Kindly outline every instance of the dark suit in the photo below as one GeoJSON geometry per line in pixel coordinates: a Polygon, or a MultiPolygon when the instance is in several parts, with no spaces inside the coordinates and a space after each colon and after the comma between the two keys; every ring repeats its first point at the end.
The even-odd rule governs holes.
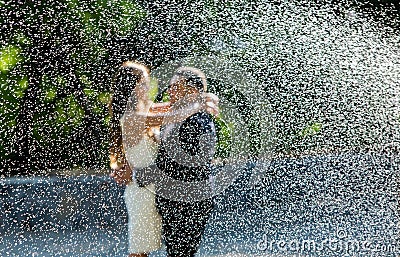
{"type": "MultiPolygon", "coordinates": [[[[167,125],[161,128],[161,141],[156,161],[157,172],[150,172],[150,169],[142,169],[136,171],[136,180],[141,184],[156,183],[156,190],[160,192],[165,185],[170,190],[172,186],[164,183],[161,177],[168,177],[178,181],[190,182],[203,181],[208,181],[211,171],[211,162],[212,156],[215,150],[216,137],[215,126],[210,115],[203,112],[199,112],[191,116],[180,124],[173,124],[167,125]],[[198,159],[191,157],[201,156],[206,157],[198,159]],[[175,138],[172,144],[171,143],[173,137],[175,138]]],[[[213,206],[211,197],[207,198],[196,198],[197,194],[193,196],[193,201],[188,200],[182,201],[177,198],[167,197],[170,195],[165,193],[161,193],[156,196],[156,205],[163,221],[163,233],[169,257],[177,257],[194,256],[198,248],[209,216],[213,206]]],[[[173,188],[171,192],[180,190],[180,188],[173,188]]],[[[192,192],[188,192],[182,191],[183,194],[192,192]]],[[[210,189],[204,188],[205,192],[210,189]]]]}

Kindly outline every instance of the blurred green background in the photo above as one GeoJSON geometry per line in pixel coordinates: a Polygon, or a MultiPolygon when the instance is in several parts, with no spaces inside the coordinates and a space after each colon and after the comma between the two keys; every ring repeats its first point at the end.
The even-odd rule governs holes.
{"type": "MultiPolygon", "coordinates": [[[[165,61],[176,59],[194,53],[203,54],[215,51],[209,39],[220,33],[216,28],[224,29],[231,20],[225,18],[224,10],[236,7],[225,1],[169,1],[93,0],[52,0],[22,1],[6,0],[0,2],[0,157],[0,174],[4,176],[22,174],[46,174],[53,170],[67,169],[92,170],[103,170],[108,168],[108,139],[107,134],[109,90],[111,78],[121,62],[130,59],[138,59],[154,69],[165,61]]],[[[398,17],[399,3],[395,1],[324,1],[328,4],[346,7],[353,6],[372,14],[371,18],[376,19],[395,30],[399,29],[398,17]]],[[[294,129],[286,128],[278,123],[276,128],[282,132],[276,150],[284,154],[290,154],[291,146],[304,139],[318,134],[324,126],[321,122],[316,120],[300,124],[294,129]]],[[[219,147],[221,156],[226,156],[229,143],[229,126],[221,121],[219,125],[224,136],[224,140],[219,147]]],[[[248,125],[254,136],[254,153],[259,149],[257,142],[259,125],[256,118],[248,125]]],[[[246,70],[256,73],[258,67],[249,65],[246,70]]],[[[221,87],[211,85],[216,94],[223,91],[221,87]]]]}

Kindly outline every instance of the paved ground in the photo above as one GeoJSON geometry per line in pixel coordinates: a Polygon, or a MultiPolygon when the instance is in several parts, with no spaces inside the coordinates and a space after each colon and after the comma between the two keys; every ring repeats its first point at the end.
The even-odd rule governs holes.
{"type": "MultiPolygon", "coordinates": [[[[216,205],[205,234],[198,256],[233,256],[298,256],[400,256],[395,248],[398,241],[398,217],[397,184],[398,162],[385,156],[365,155],[361,156],[336,156],[283,160],[255,166],[251,164],[231,186],[215,199],[216,205]],[[254,174],[261,170],[266,174],[255,183],[251,182],[254,174]]],[[[2,181],[2,214],[0,214],[0,256],[126,256],[126,216],[121,196],[123,191],[106,178],[92,178],[84,178],[65,187],[65,180],[48,182],[34,187],[38,182],[19,182],[18,186],[12,185],[15,181],[2,181]],[[49,190],[49,185],[61,185],[57,190],[49,190]],[[66,197],[62,193],[69,192],[66,197]]],[[[165,250],[161,250],[150,255],[154,257],[165,256],[165,250]]]]}

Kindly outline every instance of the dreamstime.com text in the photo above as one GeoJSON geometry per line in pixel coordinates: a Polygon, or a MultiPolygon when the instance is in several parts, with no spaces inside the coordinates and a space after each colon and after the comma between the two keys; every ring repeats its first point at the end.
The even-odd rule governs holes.
{"type": "Polygon", "coordinates": [[[265,235],[264,235],[257,245],[258,250],[263,251],[276,252],[276,251],[288,253],[325,253],[330,252],[346,254],[357,253],[399,253],[399,246],[394,243],[386,242],[379,242],[372,240],[362,240],[350,239],[342,237],[325,239],[320,241],[308,239],[302,240],[274,240],[265,235]]]}

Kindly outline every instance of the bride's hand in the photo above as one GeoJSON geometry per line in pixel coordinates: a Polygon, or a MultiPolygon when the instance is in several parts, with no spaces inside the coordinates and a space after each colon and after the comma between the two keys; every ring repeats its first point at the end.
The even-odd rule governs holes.
{"type": "Polygon", "coordinates": [[[129,166],[128,164],[124,164],[124,165],[113,170],[110,175],[116,182],[117,184],[121,185],[125,185],[129,184],[132,180],[132,170],[129,166]]]}
{"type": "Polygon", "coordinates": [[[212,93],[203,93],[203,97],[205,98],[205,108],[206,112],[211,114],[218,118],[219,114],[219,100],[218,96],[212,93]]]}

